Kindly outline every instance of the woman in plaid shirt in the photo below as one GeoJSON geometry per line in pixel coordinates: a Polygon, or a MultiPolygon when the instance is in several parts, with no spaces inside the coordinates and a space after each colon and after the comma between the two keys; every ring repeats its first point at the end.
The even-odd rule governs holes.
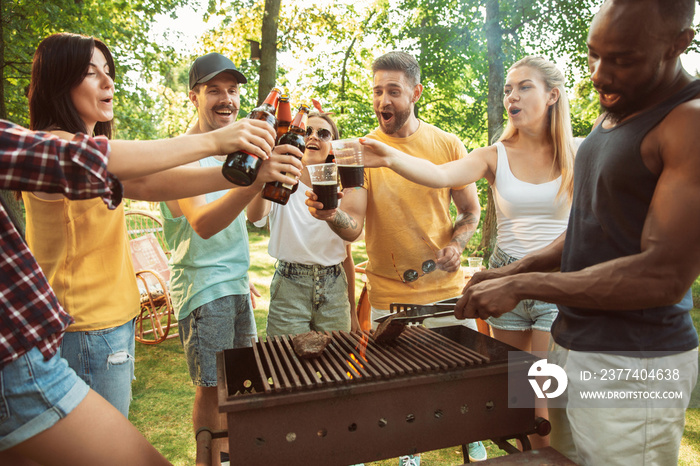
{"type": "MultiPolygon", "coordinates": [[[[0,412],[0,464],[24,464],[29,459],[44,464],[158,465],[168,463],[123,416],[84,382],[58,353],[65,330],[74,320],[60,305],[45,276],[11,219],[3,203],[0,207],[0,412]]],[[[157,170],[214,154],[232,152],[244,145],[257,147],[263,159],[270,153],[274,132],[259,121],[243,120],[237,129],[234,124],[213,132],[159,141],[108,141],[103,137],[90,138],[81,132],[68,142],[48,133],[30,131],[0,119],[0,189],[56,193],[73,200],[100,198],[106,209],[115,209],[121,203],[122,185],[116,176],[126,179],[143,176],[157,170]]]]}
{"type": "MultiPolygon", "coordinates": [[[[29,459],[45,464],[167,464],[165,460],[119,412],[88,386],[58,353],[66,328],[75,321],[62,307],[49,285],[45,272],[40,268],[9,217],[3,205],[0,209],[1,272],[0,281],[0,423],[0,464],[24,464],[29,459]]],[[[0,188],[28,192],[57,194],[63,199],[79,202],[94,198],[103,198],[98,204],[113,214],[121,201],[122,185],[116,178],[139,181],[156,172],[214,154],[230,153],[243,148],[267,159],[274,141],[274,131],[263,122],[244,120],[216,131],[161,141],[109,141],[104,137],[88,138],[84,133],[93,133],[93,127],[75,131],[75,138],[61,123],[49,126],[70,143],[48,133],[35,133],[0,120],[0,188]],[[112,147],[112,155],[108,163],[106,155],[112,147]]],[[[218,171],[177,167],[154,181],[151,185],[179,183],[178,189],[188,195],[230,187],[218,171]]],[[[289,164],[276,164],[279,170],[297,174],[299,169],[289,164]]],[[[91,79],[91,68],[87,68],[83,79],[91,79]]],[[[52,102],[61,100],[59,95],[47,96],[52,102]]],[[[63,245],[53,243],[50,247],[60,249],[63,245]]]]}

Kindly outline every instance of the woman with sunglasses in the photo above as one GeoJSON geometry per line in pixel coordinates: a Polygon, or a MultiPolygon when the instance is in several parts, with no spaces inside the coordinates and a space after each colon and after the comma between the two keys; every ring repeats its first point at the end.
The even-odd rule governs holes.
{"type": "MultiPolygon", "coordinates": [[[[312,189],[308,169],[304,168],[299,181],[299,189],[291,195],[287,205],[273,204],[259,196],[248,205],[247,214],[249,221],[256,222],[269,215],[270,229],[269,254],[277,259],[276,268],[270,287],[270,303],[266,330],[268,336],[306,333],[311,330],[324,331],[359,331],[359,323],[355,310],[354,265],[351,254],[351,246],[332,232],[325,222],[319,222],[311,216],[305,204],[306,197],[305,192],[312,189]]],[[[332,160],[330,141],[339,137],[336,125],[328,114],[313,110],[309,115],[305,139],[306,147],[302,160],[304,166],[323,163],[332,160]]]]}

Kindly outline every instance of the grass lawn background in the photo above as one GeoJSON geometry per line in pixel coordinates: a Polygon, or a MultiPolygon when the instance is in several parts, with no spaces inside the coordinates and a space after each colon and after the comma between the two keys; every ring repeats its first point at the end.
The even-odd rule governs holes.
{"type": "MultiPolygon", "coordinates": [[[[196,450],[191,421],[194,392],[179,339],[174,338],[152,347],[136,343],[136,379],[133,384],[133,399],[130,412],[130,420],[163,455],[175,465],[194,465],[196,450]]],[[[265,321],[269,304],[269,286],[274,270],[274,260],[267,253],[268,235],[262,230],[251,228],[250,233],[251,267],[249,277],[263,296],[257,299],[255,314],[259,336],[265,336],[265,321]]],[[[686,415],[686,427],[681,447],[679,465],[700,465],[700,402],[694,403],[686,415]]],[[[463,464],[460,446],[422,453],[422,465],[449,466],[463,464]]],[[[363,241],[353,244],[353,256],[356,263],[366,260],[363,241]]],[[[485,444],[490,458],[506,454],[488,440],[485,444]]],[[[368,463],[367,466],[395,466],[399,461],[392,459],[368,463]]],[[[694,304],[700,306],[700,278],[693,287],[694,304]]],[[[696,329],[700,329],[700,311],[696,306],[691,313],[696,329]]],[[[362,285],[359,274],[356,278],[356,296],[358,298],[362,285]]],[[[695,389],[693,401],[700,400],[700,383],[695,389]]]]}

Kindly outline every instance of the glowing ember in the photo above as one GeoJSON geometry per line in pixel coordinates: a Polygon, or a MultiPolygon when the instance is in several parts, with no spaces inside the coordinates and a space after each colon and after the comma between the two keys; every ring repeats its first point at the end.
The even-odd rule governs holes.
{"type": "MultiPolygon", "coordinates": [[[[350,357],[353,361],[355,363],[361,368],[364,368],[364,365],[356,358],[354,354],[350,354],[350,357]]],[[[363,358],[367,363],[367,359],[363,357],[363,358]]]]}
{"type": "MultiPolygon", "coordinates": [[[[346,361],[346,362],[353,373],[354,372],[357,376],[361,376],[360,372],[359,371],[351,361],[347,360],[346,361]]],[[[354,378],[354,376],[351,372],[347,372],[347,374],[351,377],[349,378],[354,378]]],[[[355,359],[353,355],[350,355],[351,359],[355,359]]],[[[361,364],[360,367],[364,367],[361,364]]]]}

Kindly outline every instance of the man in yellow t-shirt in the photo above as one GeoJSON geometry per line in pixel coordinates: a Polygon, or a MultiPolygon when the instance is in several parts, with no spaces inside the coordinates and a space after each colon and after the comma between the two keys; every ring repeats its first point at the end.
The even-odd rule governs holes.
{"type": "MultiPolygon", "coordinates": [[[[340,208],[326,211],[318,210],[320,203],[309,200],[310,210],[315,217],[326,221],[337,234],[349,242],[359,238],[366,220],[365,237],[369,262],[367,269],[369,297],[374,319],[387,312],[392,302],[424,304],[459,296],[464,285],[461,269],[461,254],[478,225],[480,210],[476,188],[474,184],[457,189],[433,189],[410,182],[388,168],[366,169],[364,187],[345,190],[340,208]],[[449,209],[451,200],[456,204],[458,215],[456,222],[452,224],[449,209]]],[[[367,136],[381,141],[405,153],[440,164],[464,157],[468,153],[459,138],[418,119],[413,109],[422,93],[419,65],[412,56],[404,52],[390,52],[376,59],[373,65],[373,105],[380,126],[367,136]]],[[[452,319],[448,324],[465,323],[452,319]]]]}
{"type": "MultiPolygon", "coordinates": [[[[327,222],[338,235],[349,242],[359,238],[366,221],[365,240],[369,262],[366,271],[373,320],[387,314],[392,302],[423,304],[460,296],[464,283],[461,267],[461,254],[480,221],[480,208],[476,187],[472,184],[459,189],[437,189],[424,187],[406,180],[388,168],[366,169],[364,187],[345,189],[340,209],[320,210],[322,205],[312,199],[307,200],[312,216],[327,222]],[[450,201],[456,204],[458,215],[453,225],[449,212],[450,201]]],[[[407,154],[441,164],[464,157],[468,153],[459,138],[418,119],[414,112],[414,106],[421,96],[424,87],[420,84],[420,66],[410,54],[396,51],[388,53],[376,59],[373,65],[373,107],[380,126],[367,136],[381,141],[407,154]]],[[[425,325],[435,327],[460,324],[476,329],[474,319],[458,320],[453,317],[425,320],[425,325]]],[[[482,445],[478,442],[470,446],[470,453],[475,448],[474,460],[486,459],[482,445]]],[[[419,464],[419,458],[402,458],[404,464],[419,464]]]]}

